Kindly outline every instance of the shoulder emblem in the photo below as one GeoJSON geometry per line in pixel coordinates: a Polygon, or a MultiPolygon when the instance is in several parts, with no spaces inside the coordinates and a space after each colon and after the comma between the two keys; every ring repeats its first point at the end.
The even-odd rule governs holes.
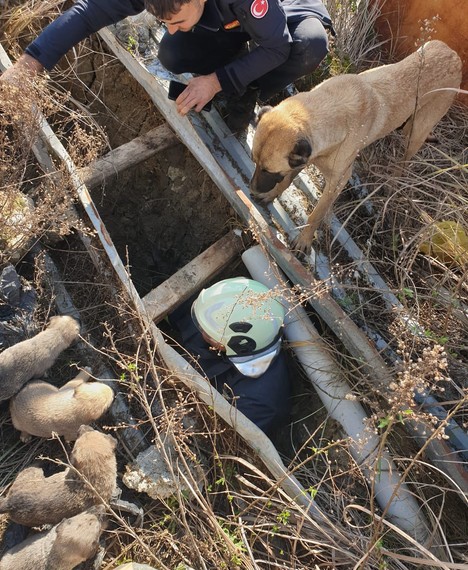
{"type": "Polygon", "coordinates": [[[268,5],[268,0],[253,0],[250,11],[253,17],[258,19],[262,18],[267,14],[269,6],[268,5]]]}

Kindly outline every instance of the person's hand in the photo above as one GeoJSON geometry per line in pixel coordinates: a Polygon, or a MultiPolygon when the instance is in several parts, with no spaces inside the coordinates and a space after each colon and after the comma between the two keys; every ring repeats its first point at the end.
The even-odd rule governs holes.
{"type": "Polygon", "coordinates": [[[44,70],[43,66],[35,59],[27,54],[23,54],[17,61],[3,72],[0,76],[0,99],[1,111],[14,117],[22,106],[19,103],[19,97],[23,101],[31,99],[29,107],[34,102],[33,97],[37,92],[33,87],[33,81],[38,74],[44,70]]]}
{"type": "Polygon", "coordinates": [[[44,69],[42,65],[38,61],[28,54],[23,54],[17,61],[17,62],[2,73],[0,77],[0,83],[6,84],[7,83],[17,83],[22,81],[25,77],[32,78],[44,69]]]}
{"type": "Polygon", "coordinates": [[[196,77],[190,80],[186,88],[179,96],[176,100],[177,109],[178,113],[184,116],[192,109],[199,113],[205,105],[207,103],[219,92],[221,91],[221,86],[215,73],[212,74],[203,76],[196,77]]]}

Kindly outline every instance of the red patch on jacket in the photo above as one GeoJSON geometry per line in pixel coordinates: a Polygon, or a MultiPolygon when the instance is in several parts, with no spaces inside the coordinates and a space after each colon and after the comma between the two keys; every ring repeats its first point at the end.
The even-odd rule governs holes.
{"type": "Polygon", "coordinates": [[[228,23],[223,26],[225,30],[230,30],[240,26],[240,22],[238,20],[234,20],[234,21],[228,23]]]}
{"type": "Polygon", "coordinates": [[[262,18],[267,14],[269,6],[268,5],[268,0],[254,0],[251,6],[251,13],[253,17],[258,19],[262,18]]]}

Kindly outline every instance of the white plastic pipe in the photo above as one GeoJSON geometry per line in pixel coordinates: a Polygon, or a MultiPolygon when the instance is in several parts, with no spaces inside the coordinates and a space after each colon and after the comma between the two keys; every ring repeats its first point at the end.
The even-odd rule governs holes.
{"type": "Polygon", "coordinates": [[[276,266],[272,266],[259,245],[245,251],[241,258],[253,278],[272,289],[278,289],[278,300],[284,305],[287,315],[285,321],[285,336],[290,343],[298,359],[315,388],[330,416],[341,424],[350,439],[350,452],[368,480],[372,481],[376,500],[391,522],[424,544],[429,535],[428,525],[418,503],[405,484],[401,482],[401,477],[388,452],[380,448],[380,438],[366,427],[367,415],[359,402],[347,399],[352,392],[351,388],[340,372],[326,345],[313,325],[304,309],[296,302],[293,306],[281,293],[284,289],[285,277],[276,266]],[[275,275],[280,275],[281,283],[275,275]]]}

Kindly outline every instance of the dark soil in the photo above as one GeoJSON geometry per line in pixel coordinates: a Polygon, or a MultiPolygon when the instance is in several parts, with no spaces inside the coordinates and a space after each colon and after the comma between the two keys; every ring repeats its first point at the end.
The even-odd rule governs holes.
{"type": "MultiPolygon", "coordinates": [[[[92,197],[123,261],[128,263],[132,278],[140,294],[144,295],[179,269],[223,235],[235,220],[232,208],[201,166],[184,146],[180,144],[157,155],[92,191],[92,197]]],[[[111,148],[115,148],[162,123],[163,119],[146,93],[120,63],[98,54],[84,60],[79,72],[85,88],[73,88],[73,95],[83,102],[106,133],[111,148]],[[96,101],[94,93],[102,100],[96,101]]]]}

